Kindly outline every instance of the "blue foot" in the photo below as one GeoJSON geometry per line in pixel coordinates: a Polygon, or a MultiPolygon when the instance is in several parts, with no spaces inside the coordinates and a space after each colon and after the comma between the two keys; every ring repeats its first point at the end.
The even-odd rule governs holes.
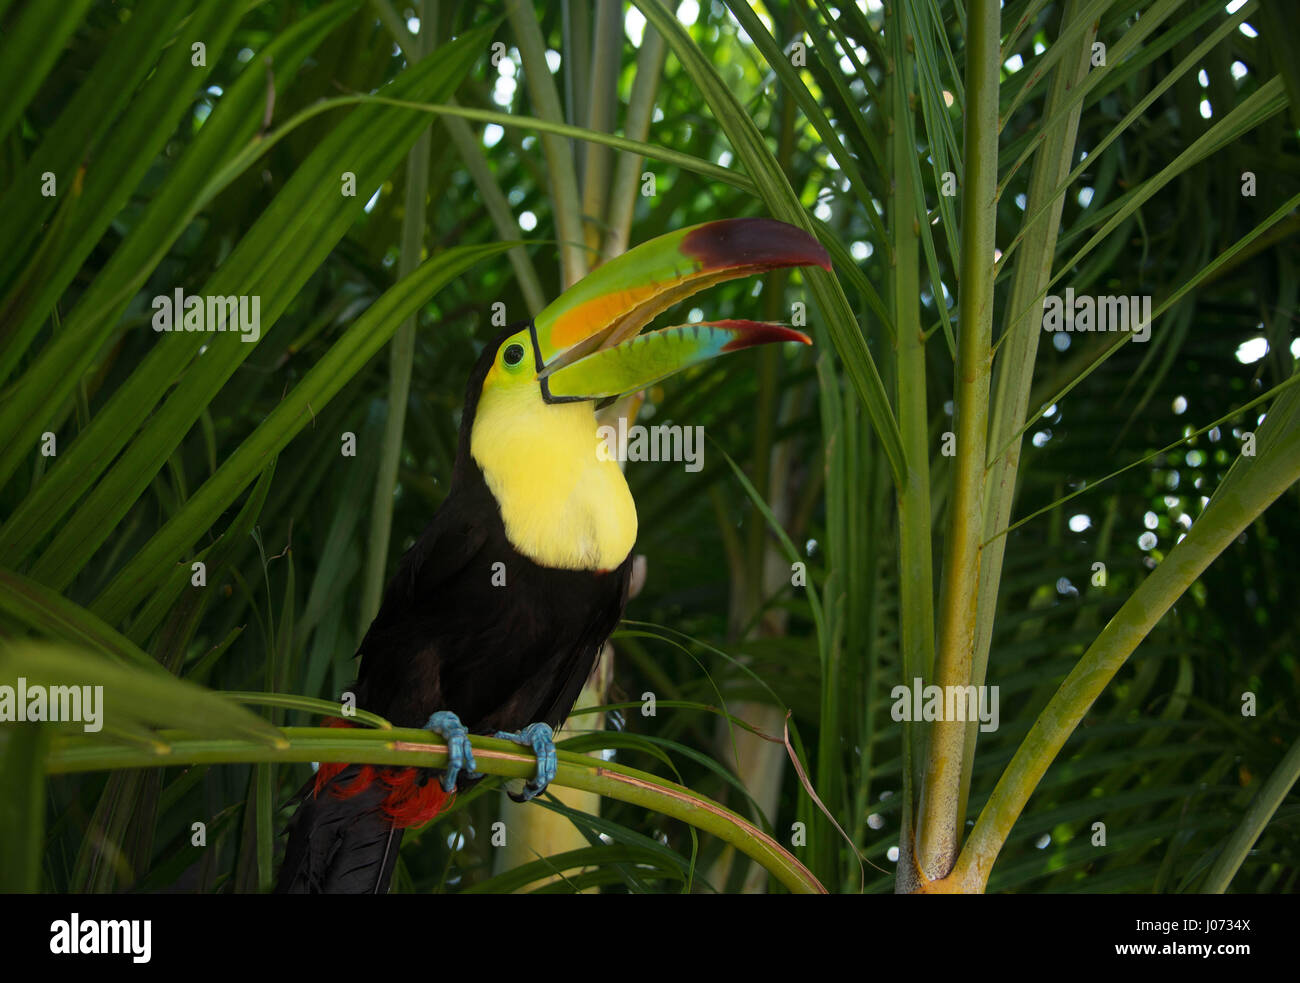
{"type": "Polygon", "coordinates": [[[441,780],[443,790],[449,792],[455,790],[459,774],[463,769],[470,778],[482,777],[476,771],[476,765],[467,730],[453,711],[438,711],[431,715],[423,729],[433,732],[444,738],[447,744],[449,755],[448,765],[441,780]]]}
{"type": "Polygon", "coordinates": [[[532,748],[537,758],[537,772],[535,778],[525,784],[522,796],[523,801],[527,801],[543,792],[556,775],[558,764],[552,728],[544,722],[535,722],[516,732],[497,732],[494,736],[499,739],[508,740],[521,745],[532,748]]]}

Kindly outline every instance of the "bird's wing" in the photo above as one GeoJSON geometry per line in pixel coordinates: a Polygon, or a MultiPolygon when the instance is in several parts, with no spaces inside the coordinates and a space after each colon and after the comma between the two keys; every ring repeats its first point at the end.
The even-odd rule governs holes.
{"type": "MultiPolygon", "coordinates": [[[[389,702],[398,697],[404,674],[410,670],[410,660],[428,644],[419,629],[420,613],[430,599],[438,596],[460,575],[484,546],[487,534],[481,521],[475,521],[470,511],[461,508],[455,496],[449,496],[415,544],[403,557],[396,573],[388,585],[379,611],[358,648],[361,659],[357,683],[363,692],[374,695],[384,694],[389,702]]],[[[389,706],[373,705],[358,693],[362,707],[383,714],[389,713],[389,706]]]]}

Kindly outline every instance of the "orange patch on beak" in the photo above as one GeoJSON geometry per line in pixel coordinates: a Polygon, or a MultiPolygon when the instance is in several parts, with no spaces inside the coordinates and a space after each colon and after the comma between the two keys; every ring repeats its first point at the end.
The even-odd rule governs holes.
{"type": "Polygon", "coordinates": [[[663,290],[660,284],[650,283],[626,289],[591,299],[563,313],[552,326],[550,340],[552,348],[563,350],[569,348],[590,337],[592,333],[592,325],[612,325],[622,316],[663,290]]]}

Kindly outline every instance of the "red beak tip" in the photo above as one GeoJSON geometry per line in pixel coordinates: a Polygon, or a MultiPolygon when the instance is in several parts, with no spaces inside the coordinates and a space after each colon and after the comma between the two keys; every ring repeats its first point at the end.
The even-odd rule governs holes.
{"type": "Polygon", "coordinates": [[[790,224],[767,218],[739,218],[708,222],[691,231],[681,243],[681,251],[699,261],[705,269],[725,269],[745,266],[763,269],[803,266],[818,266],[828,271],[832,269],[830,256],[825,247],[810,234],[790,224]]]}
{"type": "Polygon", "coordinates": [[[806,333],[778,324],[738,319],[729,319],[724,321],[706,322],[708,326],[722,328],[734,333],[733,339],[723,346],[722,352],[733,352],[760,345],[772,343],[795,342],[812,345],[812,340],[806,333]]]}

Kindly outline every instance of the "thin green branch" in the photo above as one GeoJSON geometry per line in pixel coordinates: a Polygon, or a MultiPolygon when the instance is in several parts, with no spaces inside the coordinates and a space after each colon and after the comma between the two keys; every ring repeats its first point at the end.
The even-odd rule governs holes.
{"type": "MultiPolygon", "coordinates": [[[[934,668],[934,607],[929,457],[930,453],[925,339],[920,320],[919,224],[925,209],[916,184],[913,163],[915,139],[910,101],[913,63],[908,51],[912,38],[903,31],[905,19],[901,10],[892,9],[886,20],[894,69],[887,78],[893,128],[889,141],[894,183],[889,208],[893,263],[890,273],[890,300],[896,331],[896,375],[894,396],[906,460],[906,479],[898,491],[899,525],[899,623],[901,638],[902,682],[910,687],[914,678],[928,679],[934,668]]],[[[899,859],[900,890],[914,889],[914,867],[910,853],[914,843],[916,794],[919,787],[922,743],[917,741],[921,729],[908,725],[902,731],[903,785],[903,846],[908,855],[899,859]]]]}
{"type": "Polygon", "coordinates": [[[1300,737],[1292,745],[1270,777],[1251,802],[1241,823],[1224,845],[1218,859],[1201,888],[1202,893],[1225,893],[1251,848],[1261,835],[1290,790],[1300,778],[1300,737]]]}
{"type": "MultiPolygon", "coordinates": [[[[543,133],[541,142],[547,162],[557,235],[561,248],[562,287],[567,288],[582,279],[589,270],[587,254],[583,247],[582,213],[573,152],[569,141],[552,132],[543,133]]],[[[546,45],[532,3],[521,0],[508,0],[507,9],[522,61],[525,80],[533,105],[540,116],[551,123],[562,123],[564,116],[546,59],[546,45]]]]}
{"type": "MultiPolygon", "coordinates": [[[[326,728],[282,728],[283,746],[272,748],[250,741],[231,739],[195,739],[173,730],[158,733],[166,750],[152,751],[75,736],[58,739],[45,758],[47,774],[184,765],[329,761],[439,768],[447,764],[446,746],[430,740],[430,733],[413,729],[373,730],[326,728]]],[[[717,836],[761,864],[793,894],[827,893],[810,871],[763,830],[727,808],[684,787],[639,770],[559,750],[557,774],[551,785],[586,791],[659,812],[717,836]]],[[[477,736],[471,739],[479,772],[509,778],[531,778],[536,769],[536,758],[510,742],[477,736]]]]}
{"type": "Polygon", "coordinates": [[[316,116],[335,108],[364,103],[379,103],[508,127],[530,129],[542,133],[600,142],[616,149],[652,158],[728,184],[750,194],[759,193],[753,180],[733,170],[690,155],[655,145],[562,123],[554,123],[543,119],[455,105],[414,102],[364,94],[356,94],[319,101],[304,109],[269,134],[252,141],[220,168],[198,195],[196,211],[210,201],[254,162],[295,129],[316,116]]]}
{"type": "MultiPolygon", "coordinates": [[[[618,82],[621,59],[623,27],[623,3],[607,1],[597,5],[592,51],[591,76],[588,91],[590,97],[585,122],[590,129],[605,132],[613,131],[618,100],[618,82]]],[[[604,239],[603,227],[610,199],[611,154],[607,145],[589,141],[583,145],[582,184],[582,205],[585,240],[589,253],[598,254],[604,239]]]]}
{"type": "MultiPolygon", "coordinates": [[[[979,577],[978,616],[970,684],[980,687],[985,681],[997,602],[1001,587],[1005,539],[989,539],[989,532],[1006,524],[1012,512],[1020,467],[1020,440],[1007,441],[1008,433],[1021,430],[1029,405],[1042,323],[1025,299],[1043,294],[1051,274],[1066,191],[1060,181],[1072,161],[1083,107],[1077,101],[1068,109],[1071,94],[1089,72],[1089,56],[1095,32],[1090,26],[1074,38],[1074,52],[1065,52],[1052,78],[1044,112],[1044,146],[1035,159],[1029,181],[1028,200],[1030,208],[1041,212],[1048,219],[1035,227],[1015,271],[1008,309],[1026,313],[1007,323],[1002,338],[1007,348],[999,350],[989,436],[992,446],[1006,445],[1008,449],[989,464],[984,481],[985,510],[981,532],[982,561],[979,577]]],[[[964,823],[979,729],[978,721],[967,722],[961,781],[959,827],[964,823]]],[[[1063,15],[1065,23],[1081,16],[1081,0],[1070,0],[1063,15]]]]}
{"type": "Polygon", "coordinates": [[[1085,34],[1094,31],[1097,22],[1105,11],[1116,0],[1095,0],[1082,12],[1065,22],[1060,35],[1045,53],[1033,62],[1024,82],[1000,121],[1000,126],[1010,119],[1036,86],[1060,58],[1075,50],[1072,43],[1085,34]]]}
{"type": "MultiPolygon", "coordinates": [[[[939,636],[934,683],[943,687],[969,684],[976,627],[990,379],[996,221],[1000,8],[997,0],[972,0],[968,7],[969,35],[966,72],[968,101],[963,154],[965,173],[961,236],[958,356],[956,376],[956,450],[938,625],[939,636]]],[[[957,856],[960,779],[964,755],[965,721],[940,719],[932,725],[918,812],[916,859],[921,875],[932,881],[948,874],[957,856]]]]}
{"type": "MultiPolygon", "coordinates": [[[[499,236],[503,239],[513,239],[519,235],[520,228],[506,197],[497,183],[475,133],[465,119],[448,115],[444,122],[460,157],[475,184],[482,202],[499,236]]],[[[534,264],[523,246],[517,246],[507,253],[531,316],[538,314],[546,304],[546,297],[534,264]]]]}
{"type": "MultiPolygon", "coordinates": [[[[394,500],[413,365],[417,316],[413,313],[404,319],[391,340],[389,351],[389,386],[384,429],[374,487],[370,530],[361,590],[359,624],[367,626],[378,612],[386,579],[394,500]]],[[[417,139],[407,156],[406,183],[398,274],[399,280],[407,277],[421,264],[423,254],[431,149],[431,133],[427,127],[417,139]]],[[[406,41],[404,46],[411,64],[422,60],[430,49],[433,0],[423,0],[421,12],[422,29],[419,35],[406,41]]]]}
{"type": "Polygon", "coordinates": [[[1042,9],[1047,4],[1048,0],[1030,0],[1020,18],[1009,33],[1005,45],[1002,46],[999,57],[1004,61],[1015,51],[1024,32],[1042,9]]]}
{"type": "MultiPolygon", "coordinates": [[[[666,56],[666,45],[658,31],[647,24],[637,59],[636,74],[624,122],[624,135],[635,141],[644,141],[648,135],[657,91],[666,56]]],[[[635,201],[640,191],[644,158],[638,154],[622,154],[618,161],[611,193],[607,228],[601,251],[602,262],[624,253],[628,247],[635,201]]]]}

